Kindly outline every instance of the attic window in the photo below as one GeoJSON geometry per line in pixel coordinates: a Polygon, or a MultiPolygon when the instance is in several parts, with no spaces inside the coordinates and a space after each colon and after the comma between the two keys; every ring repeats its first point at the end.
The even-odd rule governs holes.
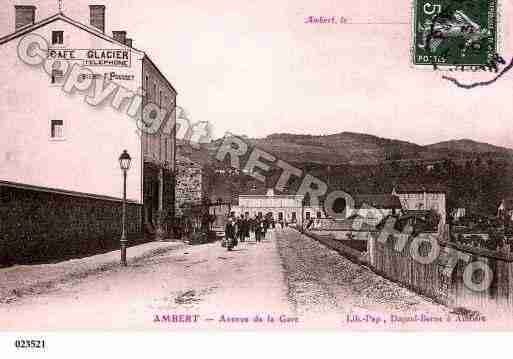
{"type": "Polygon", "coordinates": [[[62,82],[64,75],[63,71],[58,69],[52,69],[51,82],[53,84],[62,82]]]}
{"type": "Polygon", "coordinates": [[[52,44],[63,44],[63,31],[52,31],[52,44]]]}

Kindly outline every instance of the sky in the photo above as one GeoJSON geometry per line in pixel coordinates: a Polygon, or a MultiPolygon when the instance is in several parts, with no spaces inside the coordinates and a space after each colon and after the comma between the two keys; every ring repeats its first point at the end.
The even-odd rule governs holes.
{"type": "MultiPolygon", "coordinates": [[[[411,27],[411,0],[319,0],[315,1],[251,0],[124,0],[102,1],[63,0],[64,14],[84,23],[89,24],[89,4],[106,4],[106,27],[108,34],[115,30],[126,30],[137,48],[147,52],[178,91],[177,104],[185,109],[193,122],[209,121],[214,129],[214,137],[220,137],[227,131],[252,137],[260,137],[279,132],[303,134],[330,134],[345,131],[358,132],[413,142],[423,145],[453,139],[469,138],[502,146],[513,147],[513,70],[492,85],[469,90],[462,89],[443,79],[440,72],[416,69],[410,65],[411,27]],[[349,21],[345,24],[305,24],[307,16],[344,17],[349,21]]],[[[0,13],[0,36],[14,31],[14,5],[37,5],[36,19],[42,19],[58,12],[58,0],[4,0],[0,13]]],[[[508,61],[513,58],[512,22],[503,21],[513,16],[513,5],[502,1],[501,54],[508,61]]],[[[490,78],[490,75],[461,74],[459,78],[468,82],[490,78]]]]}

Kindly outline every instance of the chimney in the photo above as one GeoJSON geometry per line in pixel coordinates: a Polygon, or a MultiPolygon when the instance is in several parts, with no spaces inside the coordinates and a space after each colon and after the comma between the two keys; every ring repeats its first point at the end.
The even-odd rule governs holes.
{"type": "Polygon", "coordinates": [[[35,6],[25,5],[15,5],[15,30],[17,30],[25,26],[33,24],[35,21],[35,16],[36,8],[35,6]]]}
{"type": "Polygon", "coordinates": [[[127,38],[126,41],[126,45],[130,47],[131,49],[133,46],[133,39],[129,38],[127,38]]]}
{"type": "Polygon", "coordinates": [[[103,5],[89,5],[90,11],[90,25],[96,28],[102,32],[105,33],[105,6],[103,5]]]}
{"type": "Polygon", "coordinates": [[[113,31],[113,38],[117,41],[123,44],[127,43],[126,42],[126,36],[127,32],[125,31],[113,31]]]}

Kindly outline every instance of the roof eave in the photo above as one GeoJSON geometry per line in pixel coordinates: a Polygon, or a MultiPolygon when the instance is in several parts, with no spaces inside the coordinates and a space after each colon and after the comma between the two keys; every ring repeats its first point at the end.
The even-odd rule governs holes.
{"type": "Polygon", "coordinates": [[[178,92],[177,91],[167,78],[161,71],[159,68],[152,60],[146,52],[144,52],[144,56],[158,72],[161,76],[161,77],[165,79],[166,82],[174,92],[176,97],[178,94],[178,92]]]}
{"type": "Polygon", "coordinates": [[[0,45],[15,39],[25,34],[35,30],[52,22],[60,19],[70,24],[78,27],[84,30],[89,32],[94,35],[112,43],[120,45],[140,54],[141,56],[145,55],[143,51],[120,42],[95,28],[91,26],[86,25],[71,18],[67,16],[64,13],[60,12],[51,16],[27,26],[21,28],[12,33],[0,38],[0,45]]]}

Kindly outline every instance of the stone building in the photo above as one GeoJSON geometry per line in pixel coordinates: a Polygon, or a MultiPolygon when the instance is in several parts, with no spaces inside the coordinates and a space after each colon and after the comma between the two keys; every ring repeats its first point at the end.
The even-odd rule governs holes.
{"type": "Polygon", "coordinates": [[[152,232],[158,227],[157,217],[168,220],[173,217],[174,205],[173,173],[175,158],[175,144],[174,117],[177,92],[148,55],[135,47],[125,30],[112,31],[112,36],[106,32],[106,13],[104,5],[91,5],[84,15],[86,23],[69,18],[61,11],[45,19],[36,19],[36,6],[14,6],[12,15],[15,25],[14,32],[0,38],[0,78],[0,118],[0,164],[0,264],[83,254],[117,245],[121,231],[121,207],[123,188],[123,177],[118,161],[120,154],[126,149],[132,158],[131,167],[127,174],[128,231],[131,238],[141,238],[145,228],[152,232]],[[150,124],[146,117],[148,111],[157,108],[168,114],[150,124]],[[105,102],[96,102],[97,88],[112,91],[105,102]]]}
{"type": "Polygon", "coordinates": [[[182,216],[184,206],[196,205],[203,204],[209,201],[210,189],[211,185],[210,181],[211,175],[209,169],[185,157],[178,156],[176,163],[176,179],[175,194],[176,198],[175,207],[177,216],[182,216]]]}

